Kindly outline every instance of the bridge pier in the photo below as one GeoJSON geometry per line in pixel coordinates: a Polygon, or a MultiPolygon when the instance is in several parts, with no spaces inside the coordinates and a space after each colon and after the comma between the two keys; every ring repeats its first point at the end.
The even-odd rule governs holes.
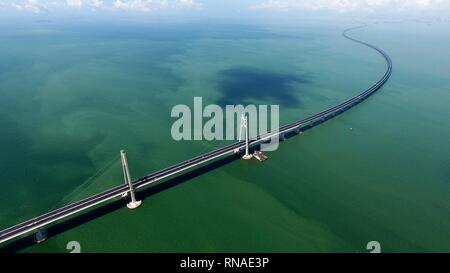
{"type": "Polygon", "coordinates": [[[126,206],[130,209],[135,209],[142,205],[142,201],[137,201],[135,196],[134,189],[133,184],[132,186],[131,176],[130,174],[125,151],[122,150],[120,153],[121,155],[121,159],[124,176],[125,183],[127,183],[129,187],[129,194],[131,197],[131,201],[126,206]]]}
{"type": "Polygon", "coordinates": [[[34,236],[35,242],[35,243],[40,244],[46,241],[48,237],[48,232],[46,230],[40,229],[39,229],[37,233],[36,232],[34,236]]]}

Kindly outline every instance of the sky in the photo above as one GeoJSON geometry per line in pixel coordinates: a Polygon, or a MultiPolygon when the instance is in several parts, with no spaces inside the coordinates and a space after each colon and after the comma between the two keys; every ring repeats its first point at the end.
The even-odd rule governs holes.
{"type": "Polygon", "coordinates": [[[93,15],[97,16],[126,15],[149,17],[157,15],[172,14],[197,16],[204,15],[214,15],[224,17],[266,15],[279,15],[283,16],[303,14],[334,14],[344,16],[349,14],[368,15],[389,15],[394,16],[413,15],[436,16],[450,16],[450,0],[0,0],[0,16],[20,16],[41,15],[63,16],[68,14],[77,15],[93,15]]]}

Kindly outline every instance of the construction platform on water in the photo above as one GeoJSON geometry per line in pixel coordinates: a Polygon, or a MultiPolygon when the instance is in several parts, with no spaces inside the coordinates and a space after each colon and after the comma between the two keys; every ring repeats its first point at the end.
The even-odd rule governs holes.
{"type": "Polygon", "coordinates": [[[267,160],[269,159],[268,156],[264,155],[261,151],[254,151],[253,156],[257,159],[262,162],[267,160]]]}

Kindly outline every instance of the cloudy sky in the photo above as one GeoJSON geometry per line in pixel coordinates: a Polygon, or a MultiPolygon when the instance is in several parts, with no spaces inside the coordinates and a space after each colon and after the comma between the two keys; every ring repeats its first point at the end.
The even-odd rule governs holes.
{"type": "Polygon", "coordinates": [[[120,13],[162,14],[172,12],[194,13],[203,14],[207,13],[233,16],[237,13],[256,14],[281,14],[305,12],[311,13],[330,12],[341,14],[355,13],[362,14],[381,14],[385,13],[414,14],[450,14],[450,0],[0,0],[0,14],[37,14],[80,13],[92,13],[97,14],[120,13]]]}

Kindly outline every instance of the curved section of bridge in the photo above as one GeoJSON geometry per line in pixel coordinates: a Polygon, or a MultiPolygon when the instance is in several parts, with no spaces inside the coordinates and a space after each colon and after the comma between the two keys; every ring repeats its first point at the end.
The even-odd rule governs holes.
{"type": "MultiPolygon", "coordinates": [[[[254,146],[275,137],[297,130],[301,130],[306,127],[312,127],[316,124],[319,124],[328,119],[336,116],[357,105],[372,95],[382,87],[388,80],[392,73],[393,65],[391,59],[387,53],[375,46],[351,37],[347,33],[353,30],[364,27],[363,25],[345,30],[342,35],[346,38],[352,41],[368,47],[380,53],[385,60],[387,65],[387,70],[381,79],[369,88],[360,94],[338,105],[317,114],[284,126],[275,131],[269,132],[251,139],[249,145],[254,146]]],[[[122,196],[130,191],[129,186],[124,184],[113,188],[104,192],[66,206],[55,210],[40,216],[4,230],[0,231],[0,244],[43,227],[103,203],[122,196]]],[[[232,155],[236,149],[243,149],[246,145],[245,141],[241,141],[199,156],[154,173],[133,182],[134,189],[139,189],[143,188],[167,178],[223,157],[232,155]]]]}

